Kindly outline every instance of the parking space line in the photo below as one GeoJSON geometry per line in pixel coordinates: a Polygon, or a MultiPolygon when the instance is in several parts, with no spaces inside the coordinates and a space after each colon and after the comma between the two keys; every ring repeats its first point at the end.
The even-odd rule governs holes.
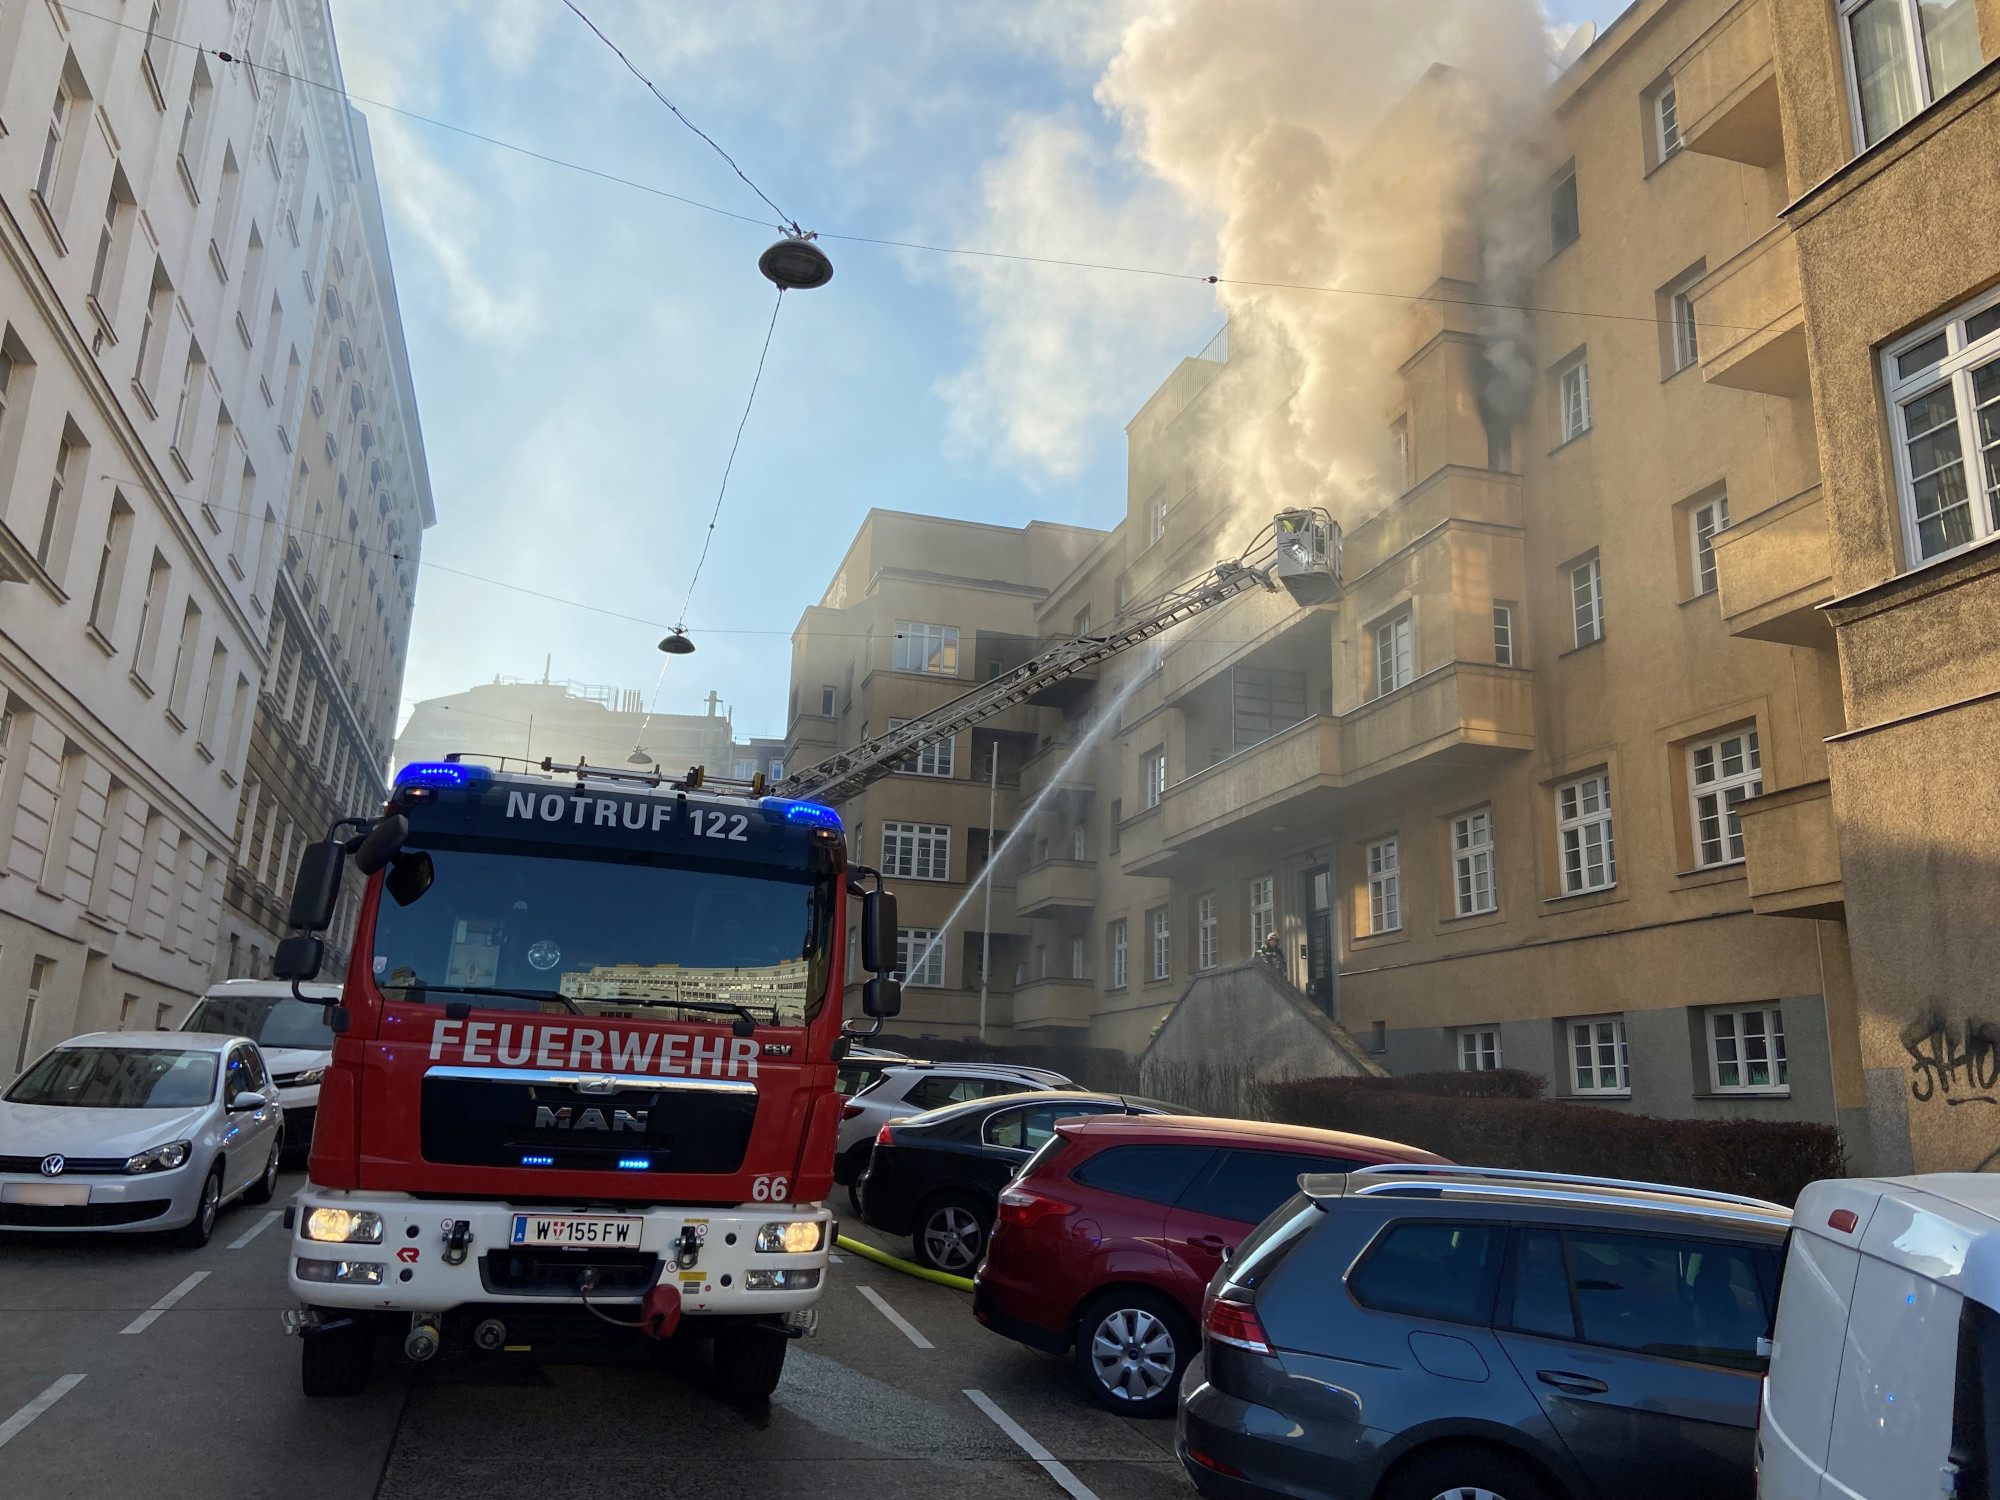
{"type": "Polygon", "coordinates": [[[170,1309],[211,1273],[204,1271],[192,1274],[121,1330],[121,1334],[137,1334],[143,1332],[166,1311],[170,1309]]]}
{"type": "Polygon", "coordinates": [[[934,1345],[914,1326],[892,1307],[872,1286],[861,1285],[856,1289],[865,1297],[897,1328],[919,1349],[933,1349],[934,1345]]]}
{"type": "Polygon", "coordinates": [[[1074,1500],[1098,1500],[1097,1496],[1045,1447],[1006,1413],[989,1397],[979,1390],[968,1389],[961,1392],[1032,1459],[1074,1500]]]}
{"type": "Polygon", "coordinates": [[[227,1248],[232,1251],[244,1248],[260,1233],[281,1217],[281,1211],[270,1211],[262,1216],[254,1225],[229,1244],[227,1248]]]}
{"type": "Polygon", "coordinates": [[[86,1378],[84,1374],[75,1373],[62,1376],[5,1421],[0,1423],[0,1448],[4,1446],[37,1418],[86,1378]]]}

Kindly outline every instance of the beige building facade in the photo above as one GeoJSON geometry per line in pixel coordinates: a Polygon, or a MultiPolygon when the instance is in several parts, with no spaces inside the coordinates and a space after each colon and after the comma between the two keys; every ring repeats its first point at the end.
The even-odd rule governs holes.
{"type": "MultiPolygon", "coordinates": [[[[1559,78],[1550,99],[1545,256],[1526,296],[1532,400],[1500,410],[1487,385],[1495,327],[1480,293],[1479,224],[1444,184],[1437,223],[1411,225],[1403,291],[1414,297],[1383,359],[1379,498],[1328,497],[1344,524],[1344,596],[1303,612],[1282,595],[1247,595],[1042,709],[1019,797],[1060,781],[1009,874],[1022,954],[1056,954],[1051,975],[1030,959],[1008,1015],[1014,1040],[1073,1038],[1140,1050],[1176,1005],[1271,943],[1287,975],[1392,1071],[1506,1065],[1545,1074],[1552,1094],[1648,1114],[1820,1121],[1842,1127],[1856,1169],[1986,1165],[2000,1080],[1993,986],[2000,805],[1989,767],[2000,676],[1994,540],[2000,519],[2000,257],[1981,228],[2000,199],[2000,2],[1860,6],[1832,0],[1639,0],[1559,78]],[[1070,759],[1108,709],[1116,720],[1070,759]]],[[[1033,607],[1036,640],[1057,640],[1238,553],[1269,514],[1228,488],[1207,458],[1240,374],[1224,339],[1176,369],[1131,422],[1125,513],[1033,607]]],[[[1377,148],[1449,129],[1457,82],[1434,73],[1386,121],[1377,148]]],[[[795,694],[843,682],[839,651],[794,654],[795,694]]],[[[869,546],[880,574],[911,561],[878,533],[869,546]]],[[[868,794],[871,825],[903,794],[895,777],[868,794]]],[[[963,1022],[963,988],[941,994],[942,1022],[963,1022]]]]}

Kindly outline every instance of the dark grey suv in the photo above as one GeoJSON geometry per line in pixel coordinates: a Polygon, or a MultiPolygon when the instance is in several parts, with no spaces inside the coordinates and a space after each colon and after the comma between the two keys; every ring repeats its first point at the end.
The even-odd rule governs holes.
{"type": "Polygon", "coordinates": [[[1759,1200],[1642,1183],[1464,1167],[1388,1166],[1302,1179],[1303,1191],[1263,1223],[1207,1289],[1203,1350],[1184,1381],[1177,1449],[1199,1492],[1223,1500],[1286,1496],[1371,1500],[1750,1500],[1759,1391],[1790,1212],[1759,1200]]]}

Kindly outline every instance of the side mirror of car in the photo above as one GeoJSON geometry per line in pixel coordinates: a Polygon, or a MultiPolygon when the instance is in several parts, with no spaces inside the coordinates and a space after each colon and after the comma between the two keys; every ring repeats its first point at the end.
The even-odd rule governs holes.
{"type": "Polygon", "coordinates": [[[868,980],[863,987],[862,1008],[865,1016],[882,1020],[900,1015],[903,985],[899,980],[885,976],[878,976],[868,980]]]}
{"type": "Polygon", "coordinates": [[[252,1112],[265,1108],[268,1101],[263,1092],[247,1091],[235,1095],[228,1105],[229,1113],[252,1112]]]}

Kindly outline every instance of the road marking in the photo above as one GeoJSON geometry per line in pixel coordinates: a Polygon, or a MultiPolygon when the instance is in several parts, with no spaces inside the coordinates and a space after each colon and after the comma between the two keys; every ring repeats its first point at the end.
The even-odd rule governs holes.
{"type": "Polygon", "coordinates": [[[204,1271],[192,1274],[123,1329],[121,1333],[129,1335],[143,1332],[166,1311],[170,1309],[211,1273],[204,1271]]]}
{"type": "Polygon", "coordinates": [[[857,1289],[897,1328],[919,1349],[931,1349],[935,1346],[915,1327],[891,1306],[872,1286],[860,1285],[857,1289]]]}
{"type": "Polygon", "coordinates": [[[244,1248],[260,1233],[281,1217],[281,1211],[271,1211],[264,1215],[250,1228],[227,1246],[232,1251],[244,1248]]]}
{"type": "Polygon", "coordinates": [[[84,1374],[67,1374],[58,1379],[4,1422],[0,1422],[0,1448],[4,1446],[30,1424],[86,1378],[84,1374]]]}
{"type": "Polygon", "coordinates": [[[978,1390],[967,1389],[961,1392],[1032,1459],[1074,1500],[1099,1500],[1094,1492],[1077,1478],[1074,1473],[984,1393],[978,1390]]]}
{"type": "Polygon", "coordinates": [[[829,1256],[830,1263],[838,1265],[845,1263],[845,1257],[838,1253],[830,1253],[829,1256]]]}

